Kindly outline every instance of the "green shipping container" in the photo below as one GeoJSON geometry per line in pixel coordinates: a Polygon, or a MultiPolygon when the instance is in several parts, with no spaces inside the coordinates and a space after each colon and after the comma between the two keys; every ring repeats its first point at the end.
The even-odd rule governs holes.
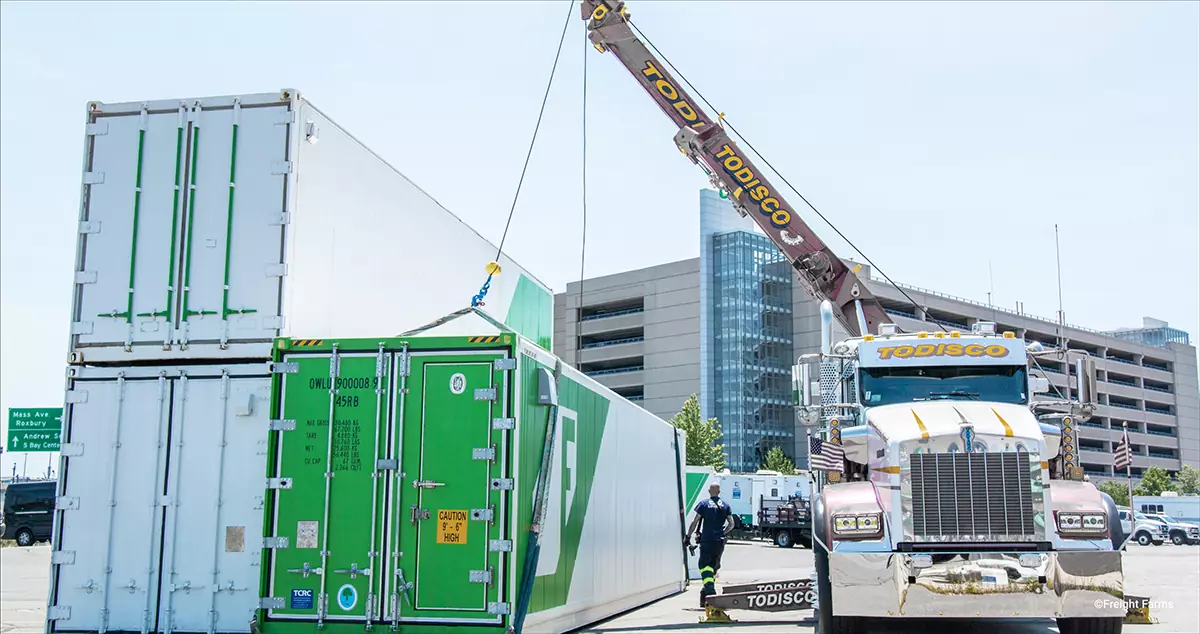
{"type": "Polygon", "coordinates": [[[322,340],[282,339],[275,343],[272,438],[270,444],[259,630],[283,634],[322,631],[358,632],[370,625],[417,633],[472,630],[504,631],[515,625],[515,614],[525,607],[524,632],[564,632],[683,590],[686,580],[680,508],[683,502],[682,433],[479,312],[460,312],[418,333],[382,339],[322,340]],[[548,482],[538,563],[530,565],[527,544],[539,477],[548,482]],[[544,394],[553,386],[555,405],[539,404],[539,387],[544,394]]]}

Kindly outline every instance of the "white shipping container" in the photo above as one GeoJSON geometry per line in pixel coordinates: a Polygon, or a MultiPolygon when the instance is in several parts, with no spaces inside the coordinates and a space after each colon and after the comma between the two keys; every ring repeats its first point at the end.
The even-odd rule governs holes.
{"type": "MultiPolygon", "coordinates": [[[[429,321],[467,305],[486,278],[485,265],[495,257],[498,249],[291,89],[267,94],[112,104],[88,104],[70,348],[72,363],[176,362],[181,360],[268,358],[273,337],[301,333],[307,337],[375,336],[429,321]]],[[[485,301],[489,313],[549,350],[552,331],[552,298],[548,288],[509,259],[501,257],[502,273],[494,279],[485,301]]]]}
{"type": "Polygon", "coordinates": [[[214,365],[109,368],[69,367],[49,595],[47,632],[133,631],[138,632],[247,632],[258,603],[264,494],[271,383],[268,364],[214,365]]]}

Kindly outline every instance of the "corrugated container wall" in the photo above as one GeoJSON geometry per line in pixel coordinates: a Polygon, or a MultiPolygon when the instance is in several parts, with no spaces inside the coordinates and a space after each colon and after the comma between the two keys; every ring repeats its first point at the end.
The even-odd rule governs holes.
{"type": "Polygon", "coordinates": [[[272,432],[270,475],[281,486],[269,492],[266,525],[272,548],[265,552],[261,630],[269,634],[310,634],[318,627],[350,633],[374,625],[418,633],[509,628],[525,587],[531,591],[524,633],[565,632],[683,590],[685,576],[679,506],[682,502],[682,433],[523,339],[479,321],[475,336],[461,336],[461,323],[414,336],[388,339],[282,342],[277,359],[288,372],[276,378],[276,407],[290,427],[272,432]],[[548,498],[537,567],[526,570],[527,540],[546,447],[548,421],[557,412],[549,463],[548,498]],[[538,403],[539,380],[557,383],[557,407],[538,403]]]}
{"type": "MultiPolygon", "coordinates": [[[[269,94],[117,104],[91,103],[88,110],[70,348],[72,363],[174,362],[190,359],[267,359],[273,338],[296,332],[312,337],[372,336],[422,324],[467,305],[486,277],[485,264],[497,256],[495,247],[291,89],[269,94]]],[[[552,301],[548,288],[505,256],[486,299],[489,312],[541,346],[550,349],[552,301]]]]}

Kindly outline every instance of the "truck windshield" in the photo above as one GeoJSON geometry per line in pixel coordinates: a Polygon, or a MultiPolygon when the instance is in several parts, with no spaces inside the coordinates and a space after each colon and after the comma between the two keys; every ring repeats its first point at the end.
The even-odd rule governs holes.
{"type": "Polygon", "coordinates": [[[923,367],[895,367],[861,368],[861,399],[863,404],[870,406],[933,400],[973,400],[1019,404],[1027,404],[1027,369],[1022,366],[927,366],[923,367]]]}

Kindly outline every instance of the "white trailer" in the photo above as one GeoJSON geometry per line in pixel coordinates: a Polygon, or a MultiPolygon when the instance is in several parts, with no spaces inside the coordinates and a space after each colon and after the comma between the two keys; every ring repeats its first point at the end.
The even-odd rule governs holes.
{"type": "MultiPolygon", "coordinates": [[[[302,333],[305,337],[376,336],[427,322],[467,305],[486,279],[485,265],[496,257],[498,249],[292,89],[263,94],[88,105],[69,351],[71,363],[170,363],[199,359],[267,359],[273,337],[302,333]]],[[[552,297],[547,287],[506,257],[501,257],[502,273],[493,279],[486,299],[487,311],[546,349],[551,349],[552,297]]]]}

